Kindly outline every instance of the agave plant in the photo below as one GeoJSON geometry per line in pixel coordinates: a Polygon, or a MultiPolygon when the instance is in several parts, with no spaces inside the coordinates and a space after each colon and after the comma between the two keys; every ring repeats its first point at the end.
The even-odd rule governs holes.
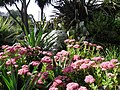
{"type": "Polygon", "coordinates": [[[48,36],[49,32],[46,33],[47,25],[47,23],[38,23],[34,22],[34,29],[32,30],[30,30],[30,34],[26,33],[26,36],[24,36],[24,39],[20,40],[17,41],[19,42],[24,46],[29,46],[34,47],[39,46],[42,48],[40,49],[48,50],[49,50],[49,49],[54,42],[51,41],[57,37],[50,36],[52,37],[46,38],[48,36]],[[51,39],[49,38],[54,37],[51,39]]]}

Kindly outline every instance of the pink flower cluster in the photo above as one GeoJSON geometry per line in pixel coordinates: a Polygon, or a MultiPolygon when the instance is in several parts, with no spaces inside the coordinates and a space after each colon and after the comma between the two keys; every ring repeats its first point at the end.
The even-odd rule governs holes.
{"type": "Polygon", "coordinates": [[[65,62],[63,61],[70,59],[68,58],[70,53],[67,51],[63,50],[59,52],[55,55],[57,56],[54,56],[54,60],[56,61],[60,61],[61,59],[61,62],[65,62]]]}
{"type": "Polygon", "coordinates": [[[80,48],[80,46],[77,41],[76,43],[75,40],[76,39],[67,39],[64,41],[68,46],[66,47],[70,48],[74,48],[76,49],[80,48]]]}
{"type": "Polygon", "coordinates": [[[83,44],[86,45],[96,47],[96,50],[102,50],[104,48],[101,46],[96,44],[90,43],[86,41],[83,41],[83,44]]]}
{"type": "Polygon", "coordinates": [[[39,84],[43,84],[43,80],[47,79],[49,74],[48,72],[41,72],[37,75],[36,79],[39,78],[37,82],[39,84]]]}
{"type": "Polygon", "coordinates": [[[27,52],[27,48],[25,47],[21,47],[18,52],[20,55],[25,55],[27,52]]]}
{"type": "Polygon", "coordinates": [[[93,57],[92,60],[95,60],[97,62],[103,61],[105,59],[102,57],[93,57]]]}
{"type": "Polygon", "coordinates": [[[59,76],[55,78],[51,86],[50,86],[49,90],[51,90],[52,88],[58,88],[58,85],[59,87],[65,87],[66,86],[66,82],[69,82],[70,80],[69,78],[67,78],[67,76],[59,76]],[[65,81],[67,81],[65,82],[65,81]]]}
{"type": "Polygon", "coordinates": [[[48,64],[52,62],[52,59],[48,56],[44,56],[41,60],[41,62],[46,63],[48,64]]]}
{"type": "Polygon", "coordinates": [[[42,53],[43,55],[52,56],[53,54],[51,52],[47,51],[43,51],[42,53]]]}
{"type": "Polygon", "coordinates": [[[70,82],[72,83],[68,83],[66,86],[66,90],[88,90],[86,87],[82,86],[79,87],[79,84],[74,82],[70,82]]]}
{"type": "Polygon", "coordinates": [[[74,71],[73,67],[71,66],[69,66],[65,68],[61,71],[64,73],[70,73],[74,71]]]}
{"type": "Polygon", "coordinates": [[[12,58],[8,60],[7,59],[6,64],[7,66],[14,65],[16,65],[16,59],[14,58],[12,58]]]}
{"type": "Polygon", "coordinates": [[[28,65],[23,65],[21,70],[20,68],[18,71],[19,76],[20,75],[24,75],[28,73],[29,72],[29,68],[28,65]]]}
{"type": "Polygon", "coordinates": [[[40,61],[33,61],[29,64],[33,66],[38,66],[40,63],[40,61]]]}
{"type": "Polygon", "coordinates": [[[85,87],[83,86],[79,86],[81,87],[77,90],[89,90],[85,87]]]}
{"type": "Polygon", "coordinates": [[[79,84],[74,82],[70,82],[72,83],[68,83],[66,86],[66,90],[78,90],[79,86],[79,84]]]}
{"type": "Polygon", "coordinates": [[[86,76],[84,81],[87,83],[94,83],[95,81],[95,80],[92,75],[87,75],[89,76],[86,76]]]}
{"type": "Polygon", "coordinates": [[[62,87],[67,89],[65,90],[89,90],[87,88],[83,86],[79,86],[79,84],[74,82],[69,82],[72,81],[68,78],[66,77],[68,76],[59,76],[55,78],[54,81],[49,89],[50,90],[58,90],[58,87],[62,87]],[[66,81],[66,82],[65,83],[65,81],[66,81]]]}
{"type": "Polygon", "coordinates": [[[59,57],[64,56],[69,56],[70,53],[67,51],[63,50],[59,52],[55,55],[59,57]]]}
{"type": "Polygon", "coordinates": [[[75,41],[75,39],[67,39],[63,42],[68,43],[74,43],[75,41]]]}
{"type": "Polygon", "coordinates": [[[100,65],[100,67],[103,69],[101,70],[106,70],[111,69],[115,67],[115,64],[113,62],[107,61],[106,62],[102,62],[100,65]]]}
{"type": "Polygon", "coordinates": [[[19,43],[16,43],[16,44],[12,46],[5,45],[1,46],[3,47],[1,48],[6,50],[6,52],[11,53],[12,53],[12,54],[17,52],[21,55],[28,53],[27,52],[27,48],[26,47],[22,47],[19,43]]]}
{"type": "Polygon", "coordinates": [[[72,61],[80,60],[80,56],[78,55],[74,55],[72,60],[74,60],[72,61]]]}
{"type": "Polygon", "coordinates": [[[95,61],[91,61],[90,59],[81,59],[79,60],[78,60],[72,63],[71,66],[75,69],[86,69],[92,67],[96,64],[95,61]]]}
{"type": "Polygon", "coordinates": [[[73,48],[77,49],[80,48],[80,45],[76,44],[72,46],[74,47],[73,48]]]}

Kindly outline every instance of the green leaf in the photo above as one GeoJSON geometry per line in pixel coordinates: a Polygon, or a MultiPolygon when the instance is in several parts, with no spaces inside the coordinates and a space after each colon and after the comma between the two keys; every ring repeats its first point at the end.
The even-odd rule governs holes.
{"type": "Polygon", "coordinates": [[[41,31],[40,29],[36,40],[36,44],[34,45],[38,45],[40,43],[43,33],[42,29],[41,31]]]}
{"type": "Polygon", "coordinates": [[[2,74],[2,77],[4,81],[7,86],[8,89],[11,90],[12,90],[11,87],[11,85],[7,79],[8,78],[5,78],[2,74]]]}

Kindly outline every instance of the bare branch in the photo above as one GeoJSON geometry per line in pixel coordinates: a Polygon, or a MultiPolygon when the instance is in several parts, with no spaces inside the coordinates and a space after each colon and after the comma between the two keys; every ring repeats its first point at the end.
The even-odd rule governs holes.
{"type": "Polygon", "coordinates": [[[26,6],[28,7],[29,4],[31,0],[29,0],[26,6]]]}
{"type": "Polygon", "coordinates": [[[19,8],[16,3],[14,3],[19,12],[21,13],[21,10],[19,8]]]}
{"type": "Polygon", "coordinates": [[[22,4],[23,2],[24,1],[20,0],[21,2],[22,4]]]}

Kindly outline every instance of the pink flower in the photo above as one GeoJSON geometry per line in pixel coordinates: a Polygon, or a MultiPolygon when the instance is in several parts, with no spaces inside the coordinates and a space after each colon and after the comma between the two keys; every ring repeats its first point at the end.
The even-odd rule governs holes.
{"type": "Polygon", "coordinates": [[[24,65],[23,64],[22,69],[29,69],[28,65],[24,65]]]}
{"type": "Polygon", "coordinates": [[[115,66],[112,62],[108,61],[106,62],[102,62],[100,65],[100,66],[102,69],[103,70],[111,69],[115,67],[115,66]]]}
{"type": "Polygon", "coordinates": [[[75,39],[71,39],[70,38],[69,43],[74,43],[75,41],[75,39]]]}
{"type": "Polygon", "coordinates": [[[52,59],[48,56],[44,56],[41,60],[41,62],[46,63],[51,63],[52,61],[52,59]]]}
{"type": "Polygon", "coordinates": [[[62,51],[57,53],[56,56],[60,57],[63,56],[68,56],[69,54],[69,52],[64,50],[63,50],[62,51]]]}
{"type": "Polygon", "coordinates": [[[74,61],[79,60],[80,60],[80,56],[78,55],[74,55],[73,60],[76,60],[74,61]]]}
{"type": "Polygon", "coordinates": [[[32,61],[30,64],[34,66],[37,66],[41,63],[38,61],[32,61]]]}
{"type": "Polygon", "coordinates": [[[47,52],[48,57],[49,56],[52,56],[53,55],[52,52],[47,52]]]}
{"type": "Polygon", "coordinates": [[[21,47],[19,50],[19,54],[22,55],[26,54],[27,52],[27,48],[21,47]]]}
{"type": "Polygon", "coordinates": [[[82,66],[78,67],[81,69],[85,69],[89,68],[89,65],[84,63],[80,65],[82,66]]]}
{"type": "Polygon", "coordinates": [[[37,82],[39,84],[43,84],[43,82],[40,78],[37,82]]]}
{"type": "Polygon", "coordinates": [[[41,77],[42,80],[48,78],[48,74],[50,73],[46,72],[43,72],[42,76],[41,77]]]}
{"type": "Polygon", "coordinates": [[[19,75],[23,75],[24,73],[24,75],[28,73],[27,72],[30,70],[26,69],[19,69],[18,72],[19,75]]]}
{"type": "Polygon", "coordinates": [[[54,60],[57,61],[59,60],[59,56],[54,56],[54,60]]]}
{"type": "Polygon", "coordinates": [[[9,61],[6,61],[6,65],[9,66],[11,65],[11,60],[7,60],[9,61]]]}
{"type": "Polygon", "coordinates": [[[79,84],[74,82],[70,82],[72,83],[68,83],[66,86],[66,90],[78,90],[79,86],[79,84]]]}
{"type": "Polygon", "coordinates": [[[9,59],[11,60],[6,61],[6,65],[8,66],[11,65],[15,65],[16,63],[16,59],[14,58],[9,59]]]}
{"type": "Polygon", "coordinates": [[[84,63],[86,64],[90,62],[90,59],[84,59],[84,63]]]}
{"type": "Polygon", "coordinates": [[[43,51],[42,53],[43,55],[47,55],[47,51],[43,51]]]}
{"type": "Polygon", "coordinates": [[[64,39],[64,43],[69,43],[70,39],[66,39],[65,41],[64,39]]]}
{"type": "Polygon", "coordinates": [[[57,80],[58,79],[63,80],[67,79],[67,76],[58,76],[54,79],[57,80]]]}
{"type": "Polygon", "coordinates": [[[58,79],[55,79],[51,87],[55,87],[63,85],[63,84],[62,80],[58,79]]]}
{"type": "Polygon", "coordinates": [[[0,52],[0,56],[4,55],[4,53],[2,52],[0,52]]]}
{"type": "Polygon", "coordinates": [[[103,61],[105,59],[102,57],[93,57],[92,59],[96,61],[97,62],[103,61]]]}
{"type": "Polygon", "coordinates": [[[109,62],[108,65],[108,69],[114,68],[116,66],[111,62],[109,62]]]}
{"type": "Polygon", "coordinates": [[[10,46],[7,45],[3,45],[2,48],[3,49],[5,49],[10,46]]]}
{"type": "Polygon", "coordinates": [[[62,70],[64,74],[65,73],[69,73],[74,71],[72,66],[69,66],[67,67],[62,70]]]}
{"type": "Polygon", "coordinates": [[[92,44],[92,46],[96,46],[96,44],[92,44]]]}
{"type": "Polygon", "coordinates": [[[68,48],[72,48],[74,46],[70,44],[71,45],[67,45],[68,48]]]}
{"type": "Polygon", "coordinates": [[[77,44],[72,47],[76,49],[81,47],[80,46],[80,45],[77,44]]]}
{"type": "Polygon", "coordinates": [[[78,60],[71,64],[71,65],[74,69],[78,69],[80,65],[84,63],[84,60],[82,59],[80,60],[78,60]]]}
{"type": "Polygon", "coordinates": [[[7,52],[14,53],[16,52],[16,50],[14,46],[8,46],[6,49],[7,52]]]}
{"type": "Polygon", "coordinates": [[[113,59],[109,62],[116,63],[119,61],[117,59],[113,59]]]}
{"type": "Polygon", "coordinates": [[[96,65],[95,61],[89,61],[88,65],[91,66],[92,66],[96,65]]]}
{"type": "Polygon", "coordinates": [[[85,45],[88,45],[89,44],[88,41],[83,41],[84,46],[85,45]]]}
{"type": "Polygon", "coordinates": [[[89,76],[86,76],[84,81],[87,83],[94,83],[95,81],[95,80],[92,75],[87,75],[89,76]]]}
{"type": "Polygon", "coordinates": [[[81,87],[77,90],[89,90],[85,87],[83,86],[79,86],[81,87]]]}
{"type": "Polygon", "coordinates": [[[16,59],[14,58],[12,58],[10,59],[12,64],[15,65],[16,63],[16,59]]]}
{"type": "Polygon", "coordinates": [[[23,65],[21,70],[20,68],[18,71],[19,76],[20,75],[27,74],[29,72],[29,68],[28,65],[23,65]]]}
{"type": "Polygon", "coordinates": [[[93,44],[91,43],[89,43],[89,46],[93,46],[93,44]]]}
{"type": "Polygon", "coordinates": [[[53,82],[56,82],[58,85],[62,84],[62,80],[58,79],[57,79],[53,82]]]}
{"type": "Polygon", "coordinates": [[[54,87],[50,87],[49,90],[58,90],[58,88],[54,87]]]}
{"type": "Polygon", "coordinates": [[[104,48],[101,46],[96,46],[96,50],[100,50],[104,48]]]}
{"type": "Polygon", "coordinates": [[[20,43],[15,43],[15,49],[20,49],[21,47],[20,43]]]}

